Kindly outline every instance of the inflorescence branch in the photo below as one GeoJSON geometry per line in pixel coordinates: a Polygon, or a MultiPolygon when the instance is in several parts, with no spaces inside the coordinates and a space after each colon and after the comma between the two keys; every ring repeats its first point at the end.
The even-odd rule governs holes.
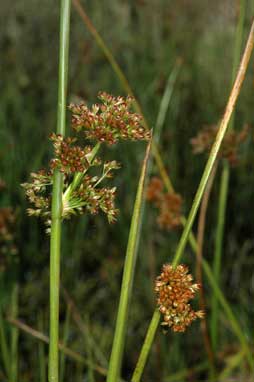
{"type": "Polygon", "coordinates": [[[50,162],[49,170],[44,169],[31,174],[32,182],[21,184],[25,188],[28,199],[34,208],[28,208],[28,214],[43,217],[48,228],[46,231],[50,231],[51,202],[52,196],[53,172],[56,168],[63,173],[62,219],[68,219],[74,214],[90,213],[94,215],[101,211],[105,213],[110,223],[115,222],[118,212],[115,206],[116,187],[107,187],[100,184],[113,177],[113,171],[120,168],[120,164],[116,160],[104,161],[97,156],[100,144],[104,142],[110,145],[116,144],[120,140],[149,140],[152,133],[144,128],[142,118],[139,114],[131,112],[130,108],[133,101],[133,97],[114,97],[102,91],[98,96],[101,103],[93,105],[90,110],[84,102],[78,105],[71,104],[69,108],[72,113],[72,128],[79,133],[89,141],[90,145],[81,146],[77,145],[77,137],[64,137],[60,134],[51,134],[50,138],[54,147],[54,157],[50,162]]]}

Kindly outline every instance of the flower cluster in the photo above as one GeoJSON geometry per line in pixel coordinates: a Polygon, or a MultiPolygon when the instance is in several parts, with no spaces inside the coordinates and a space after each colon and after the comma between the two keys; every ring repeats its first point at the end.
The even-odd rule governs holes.
{"type": "Polygon", "coordinates": [[[160,227],[169,230],[176,228],[181,224],[181,213],[182,199],[180,195],[174,192],[168,193],[163,192],[163,182],[157,177],[153,177],[148,185],[147,190],[146,196],[148,201],[152,202],[159,211],[159,215],[158,216],[157,221],[160,227]]]}
{"type": "MultiPolygon", "coordinates": [[[[238,153],[239,145],[247,139],[249,128],[250,127],[246,126],[239,132],[233,131],[228,132],[225,136],[220,150],[219,156],[222,158],[227,159],[229,163],[233,166],[237,165],[238,161],[238,153]]],[[[206,151],[210,151],[213,144],[218,131],[218,127],[214,125],[206,126],[198,133],[196,137],[192,138],[190,142],[193,148],[193,153],[196,154],[202,153],[206,151]]]]}
{"type": "Polygon", "coordinates": [[[114,97],[104,92],[98,93],[98,99],[102,102],[99,104],[94,104],[90,109],[83,103],[77,105],[71,104],[69,107],[73,114],[72,117],[72,126],[75,130],[84,132],[85,136],[89,139],[107,143],[111,145],[116,143],[119,139],[126,140],[150,140],[151,134],[142,124],[143,120],[141,115],[129,111],[133,98],[129,96],[125,98],[120,96],[118,97],[114,97]]]}
{"type": "Polygon", "coordinates": [[[162,269],[162,273],[157,277],[155,285],[155,291],[157,295],[157,302],[159,310],[163,315],[163,319],[162,326],[169,327],[175,332],[184,332],[186,329],[195,319],[204,317],[204,311],[194,311],[188,302],[194,298],[196,291],[200,290],[200,285],[192,283],[193,278],[191,274],[188,273],[188,267],[184,265],[179,265],[175,268],[170,264],[165,264],[162,269]]]}
{"type": "Polygon", "coordinates": [[[88,154],[91,152],[91,147],[87,146],[83,149],[78,145],[73,146],[73,144],[78,139],[70,137],[64,138],[59,134],[54,134],[54,133],[50,135],[50,139],[53,141],[55,152],[55,158],[51,160],[51,169],[57,169],[64,173],[68,173],[83,172],[87,170],[89,166],[89,163],[86,156],[88,154]]]}
{"type": "MultiPolygon", "coordinates": [[[[84,214],[86,211],[92,214],[96,214],[101,210],[106,214],[110,223],[115,222],[118,210],[116,209],[114,204],[116,192],[116,188],[98,187],[104,179],[112,177],[112,171],[119,168],[119,164],[115,161],[110,161],[103,163],[98,158],[95,160],[97,166],[102,165],[102,171],[100,175],[88,175],[87,171],[91,169],[96,164],[94,162],[87,162],[85,174],[80,172],[73,175],[72,168],[64,163],[58,158],[51,160],[51,165],[56,166],[64,172],[62,206],[62,219],[70,218],[74,214],[84,214]]],[[[40,170],[38,173],[31,173],[32,182],[21,184],[26,190],[26,194],[31,204],[33,204],[34,208],[27,208],[29,216],[39,216],[43,217],[48,227],[52,224],[50,219],[51,211],[51,195],[53,180],[53,171],[40,170]]],[[[86,149],[85,150],[90,154],[90,150],[86,149]]]]}
{"type": "Polygon", "coordinates": [[[128,111],[133,98],[114,97],[106,93],[99,93],[99,99],[103,102],[99,105],[93,105],[90,111],[85,104],[69,106],[72,113],[72,124],[75,131],[85,132],[85,138],[94,139],[98,141],[94,147],[87,145],[81,147],[76,144],[77,138],[73,137],[64,138],[61,134],[51,134],[50,138],[53,142],[54,150],[54,157],[50,162],[50,171],[43,170],[31,174],[32,182],[21,185],[26,189],[26,194],[33,207],[28,209],[28,214],[36,216],[43,216],[49,231],[51,223],[50,219],[52,194],[53,176],[54,169],[60,171],[63,175],[62,215],[63,219],[69,218],[74,214],[81,214],[87,212],[94,215],[101,211],[105,213],[110,223],[115,221],[118,211],[115,207],[116,188],[101,186],[102,182],[113,176],[113,171],[120,167],[116,161],[103,161],[96,155],[102,141],[111,144],[115,143],[120,139],[129,139],[134,140],[150,138],[150,134],[142,125],[142,116],[128,111]]]}

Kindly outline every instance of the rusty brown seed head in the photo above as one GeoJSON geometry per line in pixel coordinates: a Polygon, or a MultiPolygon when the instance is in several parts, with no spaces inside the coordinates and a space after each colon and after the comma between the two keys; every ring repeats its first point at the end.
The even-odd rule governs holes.
{"type": "Polygon", "coordinates": [[[158,215],[157,222],[160,228],[164,229],[169,230],[175,229],[181,225],[181,215],[182,199],[180,195],[174,192],[165,192],[163,189],[163,183],[161,179],[157,177],[153,177],[150,182],[147,188],[146,198],[157,208],[159,213],[158,215]]]}
{"type": "Polygon", "coordinates": [[[158,310],[162,313],[163,317],[162,325],[170,328],[175,332],[184,332],[191,323],[198,318],[204,318],[204,311],[194,311],[188,302],[195,297],[195,293],[201,288],[200,284],[194,284],[192,275],[188,273],[189,271],[187,265],[179,265],[175,268],[170,264],[163,265],[161,274],[157,278],[155,284],[155,290],[157,297],[158,310]]]}

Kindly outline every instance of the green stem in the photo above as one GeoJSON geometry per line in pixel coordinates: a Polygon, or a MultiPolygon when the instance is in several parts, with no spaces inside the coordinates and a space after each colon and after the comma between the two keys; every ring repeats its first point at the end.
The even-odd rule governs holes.
{"type": "Polygon", "coordinates": [[[147,147],[145,158],[143,164],[138,187],[132,217],[131,224],[126,253],[123,275],[119,304],[113,343],[107,378],[107,382],[118,382],[122,363],[123,353],[125,340],[129,309],[131,295],[137,255],[137,251],[141,227],[142,217],[142,210],[144,189],[151,143],[151,141],[147,147]]]}
{"type": "MultiPolygon", "coordinates": [[[[205,189],[215,161],[217,157],[221,144],[226,132],[230,118],[234,109],[246,72],[247,68],[253,48],[254,42],[254,22],[252,22],[251,28],[246,46],[234,85],[229,97],[227,105],[222,119],[219,128],[215,141],[213,145],[206,165],[189,214],[185,224],[184,229],[175,254],[172,264],[173,266],[177,266],[183,254],[196,215],[205,189]]],[[[154,315],[148,330],[152,335],[147,335],[139,357],[145,353],[146,356],[138,360],[139,370],[135,370],[133,375],[135,375],[135,381],[133,378],[132,382],[139,382],[145,365],[148,353],[150,351],[159,322],[159,320],[154,318],[158,315],[154,315]],[[147,349],[144,350],[144,345],[147,349]]]]}
{"type": "Polygon", "coordinates": [[[163,96],[161,100],[159,111],[156,122],[154,132],[154,141],[158,146],[160,139],[160,137],[165,120],[169,105],[174,89],[175,84],[180,70],[181,64],[181,60],[177,60],[174,66],[169,75],[163,96]]]}
{"type": "MultiPolygon", "coordinates": [[[[216,230],[215,245],[215,253],[213,265],[213,274],[218,285],[220,281],[221,262],[223,237],[224,235],[225,217],[226,208],[228,189],[230,171],[228,162],[224,163],[221,179],[219,198],[218,214],[218,218],[216,230]]],[[[215,351],[217,346],[218,328],[218,302],[216,294],[212,295],[211,310],[211,338],[213,350],[215,351]]]]}
{"type": "MultiPolygon", "coordinates": [[[[231,85],[233,85],[234,78],[235,78],[240,60],[241,55],[241,51],[243,39],[244,22],[246,7],[246,0],[240,0],[240,10],[238,22],[236,30],[236,34],[234,50],[233,62],[232,75],[231,85]]],[[[233,111],[232,115],[229,128],[234,128],[235,111],[234,113],[233,111]]]]}
{"type": "MultiPolygon", "coordinates": [[[[230,170],[228,162],[224,160],[220,184],[219,204],[218,211],[218,218],[216,228],[215,244],[214,263],[213,262],[214,277],[219,284],[222,253],[224,234],[225,219],[227,206],[227,199],[229,183],[230,174],[230,170]]],[[[240,0],[240,12],[236,32],[232,73],[232,85],[236,74],[240,59],[242,42],[243,38],[243,33],[244,21],[246,5],[246,0],[240,0]]],[[[217,299],[215,294],[212,299],[211,312],[211,335],[213,350],[215,351],[217,346],[218,330],[218,308],[219,308],[217,299]]],[[[229,130],[234,128],[235,115],[235,111],[233,111],[229,126],[229,130]]]]}
{"type": "Polygon", "coordinates": [[[151,321],[143,344],[139,358],[132,377],[131,382],[136,382],[140,381],[140,378],[143,372],[144,367],[146,363],[151,347],[152,344],[160,321],[160,312],[157,310],[155,310],[151,321]]]}
{"type": "MultiPolygon", "coordinates": [[[[50,244],[50,335],[49,358],[49,365],[48,378],[49,382],[59,382],[59,377],[58,351],[59,329],[59,294],[60,272],[60,252],[61,230],[62,206],[62,200],[63,178],[62,174],[57,170],[55,170],[53,178],[52,213],[51,214],[52,218],[50,244]]],[[[59,74],[58,97],[57,128],[56,132],[64,136],[65,135],[66,115],[66,104],[67,82],[69,47],[70,12],[70,0],[61,0],[60,19],[60,35],[59,58],[59,74]]]]}

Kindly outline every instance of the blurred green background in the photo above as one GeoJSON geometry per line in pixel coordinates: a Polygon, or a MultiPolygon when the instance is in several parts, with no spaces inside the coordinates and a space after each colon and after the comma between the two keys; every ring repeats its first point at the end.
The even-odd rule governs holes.
{"type": "MultiPolygon", "coordinates": [[[[221,117],[230,91],[236,26],[239,12],[239,1],[180,0],[173,2],[168,0],[104,1],[81,1],[88,15],[121,66],[142,108],[150,126],[154,126],[168,77],[178,60],[182,62],[164,124],[159,147],[166,167],[176,189],[184,199],[184,213],[188,213],[205,164],[206,156],[193,156],[189,141],[205,125],[216,124],[221,117]]],[[[2,260],[5,265],[1,273],[1,304],[6,315],[13,283],[19,282],[19,318],[37,330],[40,322],[43,333],[48,333],[48,320],[49,242],[41,222],[26,215],[27,202],[20,184],[28,180],[30,172],[36,171],[46,165],[53,151],[47,136],[55,129],[57,100],[58,66],[59,2],[27,0],[10,3],[2,0],[0,16],[1,81],[0,92],[0,176],[7,186],[1,192],[0,207],[13,207],[17,215],[14,236],[18,254],[7,260],[2,260]]],[[[133,205],[145,144],[141,143],[121,143],[116,147],[105,148],[105,156],[119,161],[123,164],[114,181],[118,189],[117,205],[121,213],[116,224],[108,227],[105,216],[75,218],[64,225],[62,248],[61,282],[75,302],[88,330],[83,337],[71,319],[67,345],[88,358],[86,349],[92,338],[106,358],[101,356],[101,366],[106,367],[110,352],[119,295],[119,288],[133,205]]],[[[253,150],[253,64],[252,60],[237,104],[235,126],[238,131],[246,124],[250,125],[251,135],[241,147],[240,164],[231,172],[222,267],[222,289],[231,303],[248,338],[253,338],[254,307],[252,303],[254,297],[253,216],[254,157],[253,150]]],[[[156,223],[156,212],[148,205],[142,232],[124,363],[123,377],[128,380],[135,365],[142,341],[154,308],[153,277],[174,252],[181,230],[170,232],[161,231],[156,223]]],[[[83,99],[90,104],[96,102],[96,96],[100,89],[119,96],[125,94],[109,63],[82,21],[77,11],[72,8],[68,102],[83,99]]],[[[168,381],[167,376],[178,371],[198,365],[206,359],[199,324],[195,323],[185,334],[158,334],[144,377],[144,381],[168,381]]],[[[19,333],[19,382],[43,380],[39,363],[41,351],[47,353],[30,334],[19,333]]],[[[207,222],[204,255],[210,262],[213,256],[219,187],[220,167],[212,193],[207,222]]],[[[225,363],[225,356],[239,346],[228,326],[225,316],[221,312],[219,321],[221,366],[225,363]]],[[[87,369],[67,357],[64,380],[89,381],[87,369]]],[[[246,41],[254,8],[253,1],[246,1],[243,41],[246,41]]],[[[66,302],[62,296],[60,305],[61,315],[61,337],[66,323],[66,302]]],[[[198,372],[182,377],[181,381],[206,380],[206,373],[198,372]]],[[[184,260],[195,272],[195,257],[187,247],[184,260]]],[[[205,280],[204,286],[208,301],[212,293],[205,280]]],[[[95,381],[104,381],[103,377],[96,373],[95,381]]],[[[152,173],[158,174],[155,165],[152,173]]],[[[0,381],[5,380],[0,372],[0,381]]]]}

